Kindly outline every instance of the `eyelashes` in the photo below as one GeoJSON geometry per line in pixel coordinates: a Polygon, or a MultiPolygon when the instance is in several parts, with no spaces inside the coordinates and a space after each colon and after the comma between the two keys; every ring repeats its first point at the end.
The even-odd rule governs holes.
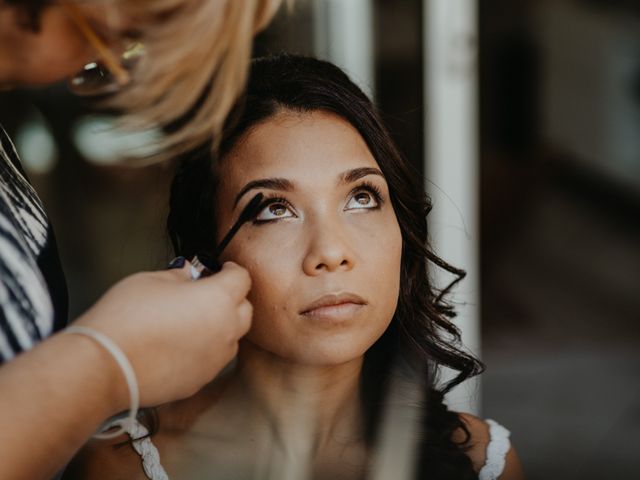
{"type": "Polygon", "coordinates": [[[351,191],[349,195],[351,199],[358,193],[362,192],[366,192],[372,195],[376,203],[376,207],[372,207],[371,209],[378,209],[384,202],[384,198],[381,189],[376,185],[368,181],[364,181],[353,189],[351,191]]]}
{"type": "MultiPolygon", "coordinates": [[[[380,187],[368,181],[364,181],[355,187],[349,192],[347,204],[344,210],[379,210],[384,203],[384,198],[380,187]],[[370,200],[373,204],[362,203],[361,199],[367,200],[365,197],[356,198],[365,193],[370,195],[370,200]]],[[[274,222],[288,218],[293,218],[297,217],[295,210],[291,203],[285,198],[281,196],[266,197],[253,220],[253,224],[257,225],[274,222]]]]}
{"type": "Polygon", "coordinates": [[[272,197],[266,199],[259,208],[258,212],[253,221],[254,224],[261,224],[275,221],[286,218],[291,218],[295,216],[293,213],[293,208],[289,202],[283,197],[272,197]],[[286,216],[280,214],[288,212],[287,211],[293,214],[286,216]]]}

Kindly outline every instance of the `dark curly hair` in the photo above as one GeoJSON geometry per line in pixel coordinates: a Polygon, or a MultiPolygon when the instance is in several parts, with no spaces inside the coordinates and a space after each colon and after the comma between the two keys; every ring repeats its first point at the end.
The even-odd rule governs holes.
{"type": "MultiPolygon", "coordinates": [[[[337,66],[313,58],[289,55],[280,55],[253,60],[245,96],[232,114],[224,131],[219,154],[221,161],[245,132],[282,110],[298,112],[327,111],[338,115],[356,128],[369,147],[388,183],[391,201],[401,230],[403,242],[399,302],[393,319],[385,334],[366,352],[361,381],[368,444],[373,444],[393,365],[417,366],[416,370],[424,378],[424,365],[427,371],[425,383],[427,391],[422,432],[423,440],[418,472],[420,478],[475,478],[469,458],[464,453],[470,438],[468,430],[458,415],[447,410],[443,403],[443,395],[456,385],[482,371],[484,365],[460,347],[460,332],[451,320],[455,315],[454,309],[444,298],[448,291],[465,276],[464,271],[453,267],[434,254],[428,243],[427,215],[431,209],[431,204],[423,189],[419,175],[400,154],[370,100],[337,66]],[[436,290],[429,280],[428,271],[431,267],[441,268],[456,276],[456,280],[443,290],[436,290]],[[447,367],[456,373],[454,379],[439,387],[437,375],[440,367],[447,367]],[[452,435],[457,428],[465,432],[465,440],[459,444],[453,442],[452,435]]],[[[219,178],[208,145],[182,159],[172,186],[167,229],[176,255],[190,257],[216,244],[214,197],[219,178]]]]}

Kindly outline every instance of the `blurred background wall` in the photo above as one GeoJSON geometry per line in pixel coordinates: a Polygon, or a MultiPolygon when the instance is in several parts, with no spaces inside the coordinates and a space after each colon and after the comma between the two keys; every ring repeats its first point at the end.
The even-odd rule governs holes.
{"type": "Polygon", "coordinates": [[[527,469],[533,478],[632,479],[640,472],[637,446],[640,429],[640,342],[640,2],[631,1],[481,1],[480,25],[482,238],[481,247],[483,357],[489,367],[483,383],[484,415],[505,420],[514,430],[527,469]]]}
{"type": "MultiPolygon", "coordinates": [[[[484,417],[493,418],[511,428],[529,479],[635,479],[640,469],[638,442],[640,435],[640,94],[640,3],[635,0],[484,0],[468,3],[475,13],[475,34],[469,37],[477,94],[473,156],[473,188],[477,188],[475,209],[464,214],[479,227],[468,236],[473,261],[479,266],[472,305],[474,326],[481,334],[474,346],[488,366],[476,404],[484,417]]],[[[164,232],[171,169],[163,165],[136,170],[116,165],[122,147],[145,139],[114,139],[108,118],[89,116],[91,103],[68,95],[64,84],[47,89],[0,93],[0,121],[15,140],[26,167],[53,220],[69,284],[72,319],[79,314],[113,283],[133,271],[163,267],[171,256],[164,232]]],[[[428,0],[319,0],[298,3],[291,14],[283,12],[274,24],[256,40],[255,55],[284,51],[314,53],[342,62],[375,99],[402,151],[429,183],[430,166],[447,160],[429,158],[429,109],[438,99],[429,98],[428,0]]]]}

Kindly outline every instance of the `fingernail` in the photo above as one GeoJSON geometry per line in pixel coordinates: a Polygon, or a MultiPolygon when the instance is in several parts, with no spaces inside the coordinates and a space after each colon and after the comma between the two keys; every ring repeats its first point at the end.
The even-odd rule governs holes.
{"type": "Polygon", "coordinates": [[[168,269],[180,269],[184,267],[185,263],[186,260],[184,256],[178,256],[171,261],[168,266],[168,269]]]}

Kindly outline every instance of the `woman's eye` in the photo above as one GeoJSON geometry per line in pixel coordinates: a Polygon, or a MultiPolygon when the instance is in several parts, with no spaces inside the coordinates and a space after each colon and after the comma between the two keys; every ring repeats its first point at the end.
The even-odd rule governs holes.
{"type": "Polygon", "coordinates": [[[274,202],[264,207],[256,217],[255,220],[259,222],[260,221],[266,221],[279,219],[292,217],[294,216],[290,209],[286,204],[279,202],[274,202]]]}
{"type": "Polygon", "coordinates": [[[345,209],[347,210],[354,209],[365,209],[376,208],[379,206],[379,202],[371,192],[365,191],[358,191],[353,194],[350,199],[345,209]]]}

